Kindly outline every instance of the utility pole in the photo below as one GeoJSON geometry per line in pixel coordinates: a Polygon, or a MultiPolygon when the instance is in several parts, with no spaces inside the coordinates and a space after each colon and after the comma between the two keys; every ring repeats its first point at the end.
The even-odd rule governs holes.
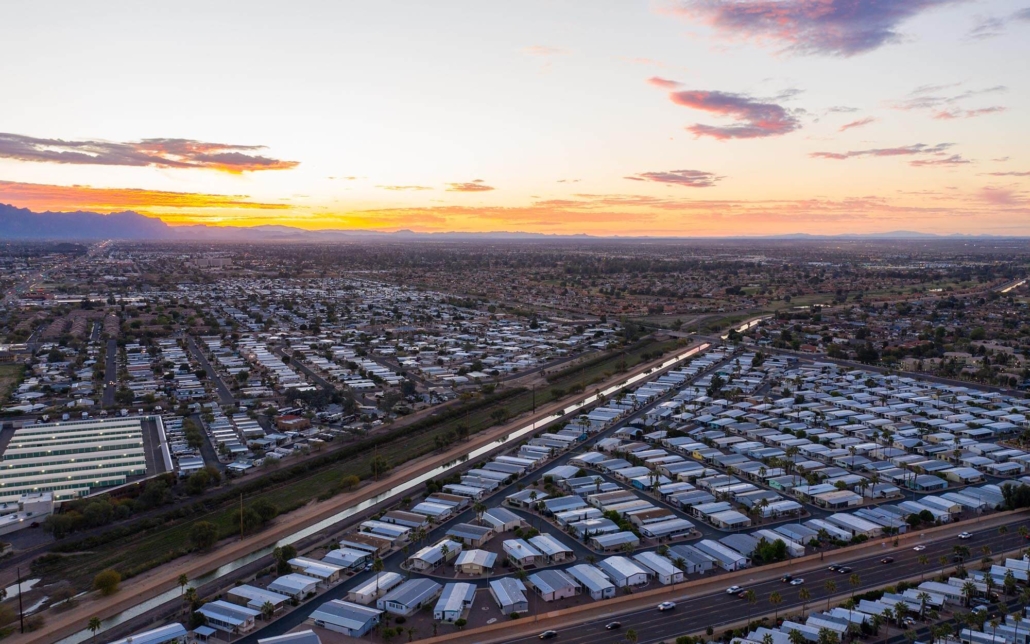
{"type": "Polygon", "coordinates": [[[535,384],[531,386],[532,396],[532,412],[535,413],[535,384]]]}
{"type": "Polygon", "coordinates": [[[243,498],[243,494],[241,491],[240,496],[240,524],[241,542],[244,537],[244,513],[243,498]]]}
{"type": "Polygon", "coordinates": [[[20,565],[17,569],[17,583],[18,595],[19,609],[20,631],[23,635],[25,631],[24,622],[24,616],[22,600],[23,593],[22,580],[20,573],[20,565]]]}

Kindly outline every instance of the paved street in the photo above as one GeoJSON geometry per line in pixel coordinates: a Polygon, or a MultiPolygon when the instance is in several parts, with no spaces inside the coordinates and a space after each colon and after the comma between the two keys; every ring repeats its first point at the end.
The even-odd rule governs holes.
{"type": "Polygon", "coordinates": [[[201,365],[207,375],[208,380],[213,384],[221,404],[231,406],[235,405],[235,400],[230,391],[206,357],[192,336],[187,335],[187,345],[191,353],[194,357],[201,365]]]}

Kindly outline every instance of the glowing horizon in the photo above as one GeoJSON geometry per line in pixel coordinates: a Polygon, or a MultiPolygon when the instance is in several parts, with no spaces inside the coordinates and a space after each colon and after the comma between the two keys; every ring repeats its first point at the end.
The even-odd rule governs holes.
{"type": "Polygon", "coordinates": [[[293,13],[274,3],[157,6],[64,4],[56,11],[21,2],[0,9],[15,29],[0,45],[0,54],[19,63],[0,69],[6,96],[0,107],[0,202],[37,210],[136,211],[174,225],[250,226],[271,224],[298,228],[667,236],[870,233],[893,231],[1030,235],[1030,132],[1026,118],[1030,88],[1015,62],[1030,55],[1030,8],[1011,1],[686,0],[654,3],[523,3],[511,7],[468,3],[373,5],[312,1],[293,13]]]}

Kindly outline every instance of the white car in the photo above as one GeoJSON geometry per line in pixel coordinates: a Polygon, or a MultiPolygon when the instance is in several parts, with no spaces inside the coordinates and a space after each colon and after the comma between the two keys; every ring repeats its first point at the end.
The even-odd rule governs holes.
{"type": "Polygon", "coordinates": [[[926,546],[924,545],[918,545],[912,548],[915,551],[921,551],[925,550],[926,546]]]}
{"type": "Polygon", "coordinates": [[[666,601],[659,604],[658,603],[657,610],[663,612],[675,609],[676,605],[675,603],[670,601],[666,601]]]}
{"type": "Polygon", "coordinates": [[[794,578],[788,583],[793,586],[798,586],[804,584],[804,579],[802,578],[794,578]]]}
{"type": "Polygon", "coordinates": [[[739,593],[744,590],[741,586],[733,585],[726,590],[726,594],[735,594],[739,593]]]}
{"type": "Polygon", "coordinates": [[[958,538],[962,540],[965,540],[970,539],[973,537],[972,533],[967,532],[963,532],[959,534],[958,533],[958,538]]]}

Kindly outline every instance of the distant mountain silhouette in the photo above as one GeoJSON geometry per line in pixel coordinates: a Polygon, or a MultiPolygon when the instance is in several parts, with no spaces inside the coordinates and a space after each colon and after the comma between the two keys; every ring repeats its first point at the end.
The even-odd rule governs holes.
{"type": "Polygon", "coordinates": [[[158,219],[148,217],[129,211],[105,215],[92,212],[49,212],[37,213],[10,205],[0,204],[0,239],[15,240],[93,240],[112,239],[135,240],[162,240],[175,238],[174,229],[158,219]]]}
{"type": "MultiPolygon", "coordinates": [[[[477,233],[469,232],[420,233],[405,229],[390,233],[372,230],[307,230],[289,226],[269,225],[246,227],[196,225],[173,227],[156,218],[129,211],[104,215],[88,211],[38,213],[10,205],[0,204],[0,240],[69,240],[84,241],[110,239],[123,240],[237,241],[241,242],[340,241],[368,239],[397,240],[443,239],[460,240],[501,239],[505,240],[536,239],[653,239],[678,239],[674,236],[596,236],[581,234],[560,235],[539,233],[499,231],[477,233]]],[[[746,239],[791,241],[838,239],[912,239],[964,239],[997,238],[991,235],[942,235],[911,231],[890,231],[892,232],[821,235],[802,233],[746,237],[746,239]]]]}

